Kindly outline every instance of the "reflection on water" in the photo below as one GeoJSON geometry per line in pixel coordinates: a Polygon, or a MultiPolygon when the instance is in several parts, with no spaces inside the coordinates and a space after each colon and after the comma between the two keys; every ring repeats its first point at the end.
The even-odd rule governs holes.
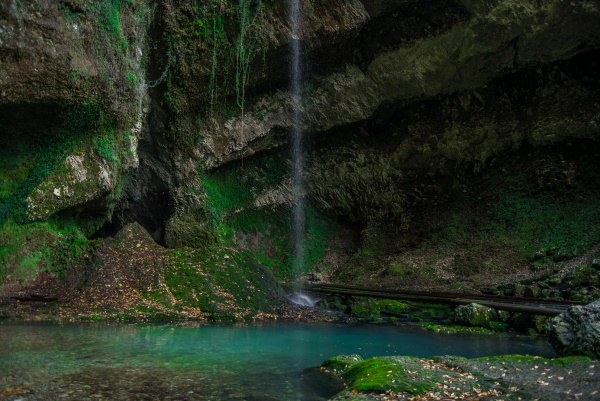
{"type": "Polygon", "coordinates": [[[506,336],[462,335],[447,335],[423,331],[417,328],[373,325],[313,325],[287,324],[221,325],[190,327],[139,325],[41,325],[0,323],[0,398],[25,401],[68,400],[208,400],[314,401],[325,400],[338,390],[335,383],[308,369],[318,365],[331,356],[354,353],[366,358],[379,355],[406,355],[424,357],[439,355],[457,355],[469,357],[515,353],[553,357],[554,353],[544,340],[519,340],[506,336]]]}

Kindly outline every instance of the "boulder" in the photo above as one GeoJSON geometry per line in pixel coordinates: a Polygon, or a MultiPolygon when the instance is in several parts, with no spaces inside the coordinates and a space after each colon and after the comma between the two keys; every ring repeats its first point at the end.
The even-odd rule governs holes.
{"type": "Polygon", "coordinates": [[[455,311],[454,321],[456,324],[472,326],[486,327],[490,327],[490,323],[498,320],[497,312],[493,309],[485,306],[474,303],[470,303],[472,304],[459,306],[455,311]]]}
{"type": "Polygon", "coordinates": [[[600,358],[600,299],[588,305],[584,306],[575,306],[551,320],[548,329],[549,340],[556,352],[560,355],[586,355],[595,358],[600,358]]]}

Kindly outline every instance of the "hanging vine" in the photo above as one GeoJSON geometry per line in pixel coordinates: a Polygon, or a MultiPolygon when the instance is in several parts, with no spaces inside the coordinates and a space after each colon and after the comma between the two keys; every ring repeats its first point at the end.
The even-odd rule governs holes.
{"type": "Polygon", "coordinates": [[[244,129],[245,125],[244,121],[245,91],[249,78],[251,70],[251,64],[255,57],[260,52],[263,42],[259,22],[263,15],[263,7],[262,0],[239,0],[238,7],[238,21],[240,30],[237,42],[236,51],[236,77],[235,81],[236,95],[236,102],[241,111],[242,127],[242,137],[244,137],[244,129]],[[255,3],[255,9],[252,10],[253,3],[255,3]]]}
{"type": "Polygon", "coordinates": [[[264,50],[264,40],[261,30],[261,24],[264,14],[263,0],[239,0],[236,6],[226,12],[222,0],[214,0],[211,5],[210,16],[210,27],[204,21],[201,35],[212,44],[211,57],[211,65],[209,76],[210,112],[212,113],[218,100],[220,88],[227,87],[235,91],[235,103],[241,110],[243,115],[245,103],[245,93],[252,71],[252,63],[257,55],[264,50]],[[227,36],[226,21],[224,17],[227,13],[232,13],[237,26],[235,30],[237,34],[236,39],[228,40],[227,36]]]}

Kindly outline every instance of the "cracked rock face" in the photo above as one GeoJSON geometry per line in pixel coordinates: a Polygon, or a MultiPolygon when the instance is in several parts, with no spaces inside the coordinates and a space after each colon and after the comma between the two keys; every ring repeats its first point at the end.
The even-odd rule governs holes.
{"type": "Polygon", "coordinates": [[[551,320],[548,329],[549,340],[556,352],[560,355],[583,355],[595,358],[600,358],[600,299],[588,305],[572,307],[567,311],[556,317],[551,320]]]}

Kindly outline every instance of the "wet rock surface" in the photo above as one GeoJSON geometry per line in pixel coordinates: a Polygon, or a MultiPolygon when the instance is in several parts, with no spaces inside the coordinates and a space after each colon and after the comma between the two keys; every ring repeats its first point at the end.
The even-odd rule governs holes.
{"type": "Polygon", "coordinates": [[[550,321],[548,329],[549,340],[559,355],[586,355],[595,358],[600,358],[600,299],[588,305],[572,307],[568,310],[550,321]]]}

